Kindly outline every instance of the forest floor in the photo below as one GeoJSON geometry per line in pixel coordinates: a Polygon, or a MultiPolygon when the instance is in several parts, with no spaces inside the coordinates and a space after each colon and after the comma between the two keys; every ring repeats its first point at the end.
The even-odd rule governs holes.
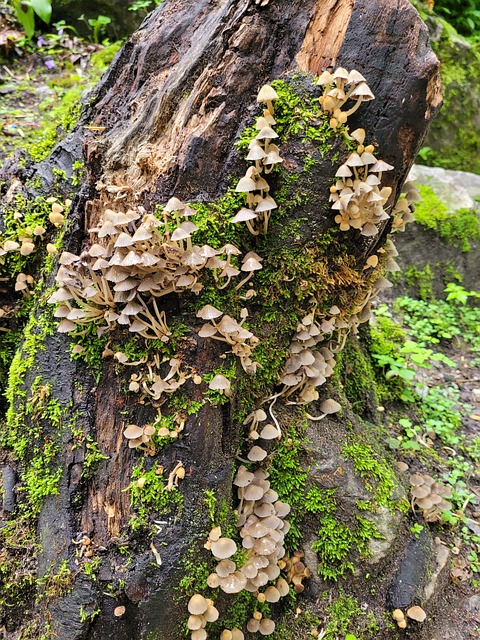
{"type": "Polygon", "coordinates": [[[59,26],[57,33],[51,33],[30,42],[22,42],[15,46],[2,44],[2,25],[0,21],[0,164],[18,148],[28,150],[35,161],[43,159],[55,142],[60,128],[65,131],[74,124],[75,110],[84,94],[93,86],[107,69],[121,43],[116,43],[105,46],[86,41],[76,36],[70,26],[59,26]]]}
{"type": "MultiPolygon", "coordinates": [[[[391,407],[387,400],[384,418],[390,436],[387,445],[397,453],[401,469],[406,474],[427,474],[451,489],[451,511],[445,511],[427,523],[424,518],[426,512],[413,504],[415,516],[412,532],[418,534],[423,526],[432,528],[437,544],[449,547],[450,580],[456,586],[435,595],[434,615],[435,640],[466,640],[480,637],[480,308],[469,305],[463,287],[454,285],[451,291],[451,300],[424,300],[402,297],[379,306],[373,331],[373,356],[382,365],[384,374],[391,377],[387,385],[397,384],[396,393],[403,397],[404,401],[391,407]],[[385,343],[378,341],[378,335],[390,341],[394,333],[398,349],[386,355],[385,343]],[[456,611],[456,616],[445,619],[445,611],[456,611]],[[403,343],[401,335],[399,331],[405,331],[403,343]]],[[[468,299],[476,299],[476,292],[468,292],[468,299]]]]}

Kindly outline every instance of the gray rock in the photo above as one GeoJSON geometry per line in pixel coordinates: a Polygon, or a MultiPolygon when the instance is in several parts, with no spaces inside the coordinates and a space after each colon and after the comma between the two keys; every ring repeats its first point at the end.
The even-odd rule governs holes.
{"type": "Polygon", "coordinates": [[[383,539],[371,539],[369,542],[369,549],[372,554],[369,560],[369,564],[375,564],[385,557],[395,541],[398,534],[400,524],[402,520],[402,514],[398,511],[391,512],[387,507],[378,507],[376,512],[368,514],[368,519],[373,521],[376,525],[379,532],[383,537],[383,539]]]}
{"type": "Polygon", "coordinates": [[[462,171],[453,171],[435,167],[430,167],[419,165],[414,165],[410,173],[410,179],[415,180],[419,184],[431,187],[439,199],[446,204],[450,211],[455,211],[462,208],[472,209],[479,206],[475,199],[480,196],[480,175],[475,174],[462,171]]]}
{"type": "Polygon", "coordinates": [[[16,481],[16,474],[13,468],[8,465],[3,467],[2,481],[3,487],[3,508],[5,512],[11,512],[15,510],[16,504],[16,498],[14,489],[16,481]]]}
{"type": "Polygon", "coordinates": [[[418,536],[411,540],[400,563],[399,568],[390,585],[387,592],[387,602],[389,607],[393,609],[400,608],[402,609],[416,603],[417,599],[419,599],[427,582],[433,559],[433,540],[428,530],[425,526],[418,536]]]}
{"type": "Polygon", "coordinates": [[[436,544],[436,567],[431,576],[429,581],[424,590],[424,597],[427,602],[434,594],[437,591],[439,579],[445,567],[450,556],[450,552],[448,547],[442,544],[436,544]]]}

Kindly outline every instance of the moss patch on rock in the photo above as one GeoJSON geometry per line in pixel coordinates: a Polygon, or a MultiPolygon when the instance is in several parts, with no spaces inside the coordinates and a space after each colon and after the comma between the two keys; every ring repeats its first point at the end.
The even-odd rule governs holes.
{"type": "Polygon", "coordinates": [[[424,185],[417,185],[422,200],[416,204],[414,215],[416,222],[427,228],[437,232],[442,240],[448,244],[464,252],[471,251],[470,241],[475,240],[480,240],[480,226],[476,212],[469,209],[459,209],[450,213],[448,207],[436,196],[435,192],[431,187],[424,185]]]}

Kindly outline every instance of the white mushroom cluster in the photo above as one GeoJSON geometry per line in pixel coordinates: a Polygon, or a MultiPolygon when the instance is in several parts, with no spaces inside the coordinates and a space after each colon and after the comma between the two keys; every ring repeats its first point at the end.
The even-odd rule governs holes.
{"type": "Polygon", "coordinates": [[[197,312],[197,317],[206,321],[198,332],[199,336],[205,338],[211,338],[227,343],[231,348],[231,352],[240,359],[241,364],[246,373],[253,375],[259,364],[251,359],[252,351],[259,341],[252,332],[246,329],[242,325],[248,316],[248,312],[245,307],[241,312],[241,319],[239,323],[234,319],[211,305],[206,305],[197,312]]]}
{"type": "MultiPolygon", "coordinates": [[[[35,252],[38,248],[38,242],[44,239],[46,228],[39,224],[29,226],[25,224],[23,220],[24,216],[21,210],[16,210],[13,215],[14,232],[10,231],[0,241],[0,266],[5,264],[5,256],[10,253],[18,253],[25,258],[35,252]]],[[[51,204],[52,209],[49,215],[49,221],[57,228],[63,225],[65,208],[71,204],[71,200],[66,200],[64,204],[59,203],[55,197],[45,199],[47,203],[51,204]]],[[[27,284],[26,278],[32,278],[23,274],[18,274],[26,277],[16,281],[15,291],[20,291],[27,292],[27,284]]],[[[56,253],[56,247],[52,244],[47,244],[47,253],[56,253]]],[[[32,280],[29,284],[33,284],[33,277],[32,280]]]]}
{"type": "Polygon", "coordinates": [[[414,209],[414,202],[420,201],[420,196],[417,190],[413,184],[407,181],[402,188],[402,195],[398,200],[393,210],[392,215],[393,220],[392,227],[392,233],[397,231],[401,232],[405,231],[406,225],[408,223],[414,221],[413,211],[414,209]]]}
{"type": "Polygon", "coordinates": [[[429,474],[412,474],[410,477],[412,504],[412,510],[416,506],[422,509],[424,519],[428,522],[439,522],[441,519],[441,511],[451,511],[452,506],[448,499],[453,495],[450,487],[434,480],[429,474]]]}
{"type": "Polygon", "coordinates": [[[253,235],[267,232],[270,217],[273,210],[277,208],[276,202],[269,194],[270,187],[262,174],[269,174],[276,164],[282,163],[283,159],[280,155],[278,146],[271,141],[279,137],[273,128],[275,124],[273,102],[278,99],[278,95],[271,85],[264,85],[260,90],[257,97],[257,102],[266,104],[267,108],[263,111],[263,115],[257,118],[255,125],[258,133],[249,145],[249,152],[245,159],[254,163],[239,181],[236,187],[236,192],[245,194],[246,204],[230,221],[234,224],[244,222],[253,235]]]}
{"type": "Polygon", "coordinates": [[[374,99],[374,95],[368,86],[365,79],[361,73],[356,70],[348,71],[340,66],[332,73],[326,71],[322,73],[318,80],[317,84],[324,87],[323,95],[319,99],[320,104],[324,112],[330,116],[330,126],[336,131],[339,126],[346,124],[348,117],[354,113],[360,107],[362,103],[374,99]],[[348,110],[344,111],[341,108],[350,100],[356,102],[348,110]]]}
{"type": "MultiPolygon", "coordinates": [[[[318,399],[319,395],[317,388],[323,385],[332,374],[336,363],[335,354],[342,350],[349,332],[356,329],[357,324],[367,319],[361,317],[362,306],[360,305],[355,309],[355,313],[346,319],[337,305],[333,305],[327,313],[320,313],[315,309],[305,316],[297,326],[295,335],[289,347],[289,355],[286,361],[280,380],[284,387],[280,394],[290,400],[295,396],[295,404],[307,404],[318,399]]],[[[339,410],[338,402],[327,400],[323,411],[325,415],[339,410]]]]}
{"type": "MultiPolygon", "coordinates": [[[[229,538],[221,536],[221,527],[216,527],[211,530],[205,547],[209,549],[214,557],[219,561],[214,572],[209,575],[207,583],[212,589],[219,588],[227,594],[235,594],[245,590],[255,594],[260,602],[276,603],[289,592],[289,583],[280,576],[280,561],[285,555],[283,544],[284,535],[289,531],[289,525],[285,518],[290,511],[290,506],[279,500],[278,495],[270,486],[267,471],[258,467],[255,472],[250,472],[242,465],[238,470],[233,483],[237,486],[240,505],[238,509],[240,533],[243,548],[247,553],[243,563],[239,568],[231,558],[237,551],[237,544],[229,538]]],[[[251,632],[259,631],[264,635],[271,635],[275,627],[273,621],[266,619],[260,626],[250,620],[246,628],[251,632]]],[[[252,620],[260,621],[262,617],[254,614],[252,620]]]]}
{"type": "MultiPolygon", "coordinates": [[[[232,278],[242,273],[232,265],[232,257],[241,254],[231,243],[217,250],[207,245],[201,247],[192,244],[192,235],[199,229],[188,219],[196,212],[173,196],[162,211],[162,220],[138,207],[124,212],[107,209],[99,226],[89,230],[99,238],[80,256],[67,252],[62,253],[56,279],[60,287],[48,301],[61,304],[55,315],[61,319],[58,331],[69,333],[90,322],[98,323],[102,332],[114,329],[118,325],[128,327],[129,331],[148,339],[168,340],[170,335],[164,312],[158,310],[156,299],[169,293],[189,291],[199,293],[203,286],[198,280],[203,269],[210,270],[219,288],[227,286],[232,278]]],[[[249,273],[239,286],[249,278],[256,267],[243,263],[242,270],[249,273]]]]}
{"type": "Polygon", "coordinates": [[[359,129],[351,134],[359,144],[356,152],[351,153],[345,162],[339,168],[336,173],[337,181],[330,189],[330,199],[332,203],[332,209],[337,212],[335,219],[342,231],[347,231],[351,228],[361,230],[361,235],[369,237],[377,235],[378,231],[377,225],[389,218],[388,214],[385,210],[385,206],[392,192],[390,187],[381,187],[382,173],[393,169],[393,167],[385,162],[376,158],[373,154],[374,149],[373,145],[364,146],[365,133],[364,129],[359,129]]]}
{"type": "Polygon", "coordinates": [[[208,635],[205,629],[207,623],[215,622],[219,618],[219,613],[214,605],[213,601],[205,598],[200,594],[194,594],[190,599],[188,605],[188,610],[190,614],[187,623],[187,628],[191,631],[190,640],[206,640],[208,635]]]}

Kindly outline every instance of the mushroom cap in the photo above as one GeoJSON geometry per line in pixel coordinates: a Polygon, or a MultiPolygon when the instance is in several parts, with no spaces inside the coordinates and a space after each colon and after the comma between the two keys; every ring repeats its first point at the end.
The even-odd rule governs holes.
{"type": "Polygon", "coordinates": [[[269,85],[263,85],[259,91],[257,98],[257,102],[262,103],[269,101],[277,100],[279,97],[275,89],[269,85]]]}
{"type": "Polygon", "coordinates": [[[250,461],[255,462],[259,462],[263,460],[264,460],[267,455],[267,452],[259,446],[255,445],[250,450],[247,456],[250,461]]]}
{"type": "Polygon", "coordinates": [[[203,629],[198,629],[193,631],[190,637],[191,639],[192,640],[206,640],[208,636],[207,637],[207,632],[202,628],[203,629]]]}
{"type": "Polygon", "coordinates": [[[255,210],[255,213],[259,213],[265,211],[269,211],[277,208],[277,204],[271,196],[266,196],[266,197],[260,200],[255,210]]]}
{"type": "Polygon", "coordinates": [[[280,599],[281,595],[279,591],[276,587],[272,586],[269,586],[265,591],[265,597],[267,602],[272,603],[278,602],[280,599]]]}
{"type": "Polygon", "coordinates": [[[211,588],[217,588],[219,587],[221,583],[221,579],[219,575],[215,572],[209,575],[207,579],[207,585],[211,588]]]}
{"type": "Polygon", "coordinates": [[[225,578],[221,581],[220,587],[225,593],[229,594],[233,594],[238,593],[245,588],[247,583],[247,579],[245,575],[240,571],[236,571],[225,578]]]}
{"type": "Polygon", "coordinates": [[[400,610],[402,609],[395,609],[392,614],[392,617],[397,621],[403,620],[405,617],[404,613],[400,610]]]}
{"type": "Polygon", "coordinates": [[[327,71],[324,71],[320,76],[316,84],[319,85],[323,85],[327,84],[332,83],[333,79],[333,77],[331,73],[327,71]]]}
{"type": "Polygon", "coordinates": [[[231,630],[232,632],[232,640],[244,640],[244,636],[243,632],[239,629],[237,628],[235,628],[231,630]]]}
{"type": "Polygon", "coordinates": [[[204,614],[208,607],[208,603],[206,599],[200,594],[194,594],[190,599],[188,605],[188,610],[190,614],[195,615],[200,615],[204,614]]]}
{"type": "Polygon", "coordinates": [[[289,592],[289,585],[287,581],[283,578],[278,578],[276,585],[277,590],[280,592],[281,597],[285,597],[289,592]]]}
{"type": "Polygon", "coordinates": [[[265,425],[260,433],[260,438],[267,440],[271,440],[279,437],[280,436],[280,432],[278,430],[275,426],[271,424],[266,424],[268,425],[265,425]]]}
{"type": "Polygon", "coordinates": [[[239,487],[245,487],[251,483],[254,478],[254,474],[247,470],[245,466],[241,465],[238,470],[234,480],[233,484],[239,487]]]}
{"type": "Polygon", "coordinates": [[[211,381],[209,385],[209,389],[214,390],[228,390],[231,388],[231,384],[229,380],[224,376],[218,373],[211,381]]]}
{"type": "Polygon", "coordinates": [[[420,486],[424,484],[424,478],[422,475],[418,474],[412,474],[410,477],[410,483],[414,486],[420,486]]]}
{"type": "Polygon", "coordinates": [[[256,137],[256,139],[271,139],[278,138],[278,134],[269,126],[264,126],[259,132],[256,137]]]}
{"type": "Polygon", "coordinates": [[[259,261],[252,257],[251,257],[243,263],[241,267],[241,270],[245,272],[251,272],[257,270],[262,269],[262,265],[259,261]]]}
{"type": "Polygon", "coordinates": [[[258,218],[257,214],[252,210],[245,208],[241,208],[238,212],[230,221],[230,222],[235,224],[239,222],[243,222],[254,219],[258,218]]]}
{"type": "Polygon", "coordinates": [[[370,100],[374,99],[374,95],[366,83],[367,82],[360,82],[355,88],[349,97],[356,98],[361,97],[365,100],[370,100]]]}
{"type": "MultiPolygon", "coordinates": [[[[366,81],[362,74],[353,68],[348,74],[348,82],[351,83],[357,83],[364,82],[366,81]]],[[[363,140],[359,143],[363,144],[363,140]]]]}
{"type": "Polygon", "coordinates": [[[208,304],[203,307],[197,312],[196,316],[201,318],[205,320],[209,320],[214,319],[222,315],[223,312],[220,311],[211,305],[208,304]]]}
{"type": "Polygon", "coordinates": [[[411,607],[407,610],[406,615],[410,618],[418,622],[423,622],[426,618],[426,612],[419,606],[415,606],[411,607]]]}
{"type": "Polygon", "coordinates": [[[206,622],[214,622],[218,619],[219,615],[219,611],[217,609],[213,604],[211,606],[210,603],[203,617],[205,618],[206,622]]]}
{"type": "Polygon", "coordinates": [[[235,542],[229,538],[220,538],[220,539],[211,543],[211,551],[214,556],[219,559],[225,559],[231,557],[237,550],[237,546],[235,542]]]}
{"type": "Polygon", "coordinates": [[[259,630],[262,635],[269,635],[273,633],[275,629],[275,622],[272,620],[268,618],[264,618],[260,621],[259,630]]]}
{"type": "Polygon", "coordinates": [[[255,181],[251,178],[247,176],[243,176],[239,181],[236,187],[236,192],[242,193],[251,192],[256,190],[256,186],[255,181]]]}
{"type": "Polygon", "coordinates": [[[218,564],[216,568],[216,573],[221,577],[219,578],[224,578],[235,572],[236,568],[236,563],[228,559],[222,559],[218,564]]]}
{"type": "Polygon", "coordinates": [[[326,400],[322,402],[320,406],[320,410],[325,414],[332,414],[337,412],[341,409],[341,405],[339,403],[332,399],[326,399],[326,400]]]}
{"type": "Polygon", "coordinates": [[[119,617],[120,617],[124,614],[126,610],[125,606],[117,606],[114,610],[114,616],[119,617]]]}
{"type": "Polygon", "coordinates": [[[202,628],[202,616],[198,615],[190,615],[187,622],[187,626],[189,630],[196,630],[202,628]]]}

